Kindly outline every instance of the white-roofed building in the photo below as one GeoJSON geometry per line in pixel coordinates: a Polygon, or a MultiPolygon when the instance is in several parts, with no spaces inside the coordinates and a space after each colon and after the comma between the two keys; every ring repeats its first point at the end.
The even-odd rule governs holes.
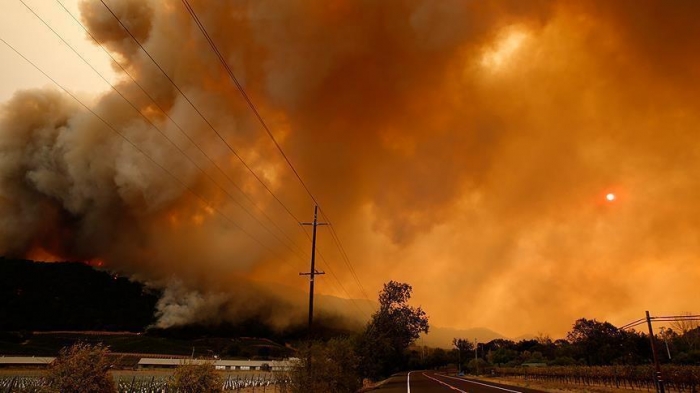
{"type": "Polygon", "coordinates": [[[8,368],[17,367],[35,367],[40,368],[47,367],[57,358],[53,357],[46,357],[12,356],[6,356],[0,355],[0,367],[8,368]]]}
{"type": "Polygon", "coordinates": [[[238,371],[286,371],[290,369],[293,360],[230,360],[216,359],[212,360],[198,359],[180,359],[158,358],[141,358],[138,364],[138,368],[173,368],[185,364],[204,364],[209,363],[214,365],[217,370],[238,371]]]}

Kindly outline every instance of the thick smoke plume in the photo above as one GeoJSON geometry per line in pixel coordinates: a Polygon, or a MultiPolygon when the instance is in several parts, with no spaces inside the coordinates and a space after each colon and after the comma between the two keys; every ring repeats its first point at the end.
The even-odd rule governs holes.
{"type": "MultiPolygon", "coordinates": [[[[660,313],[693,309],[700,275],[699,136],[700,26],[692,19],[700,10],[700,2],[614,1],[310,1],[189,1],[284,149],[333,222],[370,297],[390,278],[410,282],[435,326],[488,326],[511,335],[540,331],[562,334],[577,317],[585,316],[625,323],[649,308],[660,313]],[[617,194],[614,203],[604,201],[608,191],[617,194]]],[[[90,107],[129,142],[64,94],[53,90],[21,91],[5,104],[0,115],[0,254],[87,259],[170,288],[161,303],[162,326],[210,318],[234,319],[268,308],[268,322],[278,327],[304,317],[300,301],[286,301],[288,289],[307,285],[296,273],[307,269],[308,240],[292,220],[99,2],[85,1],[81,7],[84,25],[158,103],[153,103],[126,74],[115,87],[139,108],[138,114],[115,91],[107,91],[90,107]],[[297,244],[292,251],[276,238],[288,239],[266,221],[261,209],[297,244]],[[272,229],[266,231],[246,210],[272,229]]],[[[111,0],[107,3],[211,124],[298,219],[310,219],[312,204],[254,117],[180,1],[111,0]]],[[[324,229],[320,229],[323,270],[331,268],[352,297],[362,296],[324,229]]],[[[319,281],[320,291],[346,297],[328,274],[319,281]]]]}

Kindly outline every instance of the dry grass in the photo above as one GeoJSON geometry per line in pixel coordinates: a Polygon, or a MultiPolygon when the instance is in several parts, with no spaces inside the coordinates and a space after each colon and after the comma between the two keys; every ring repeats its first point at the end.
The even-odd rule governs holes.
{"type": "Polygon", "coordinates": [[[562,383],[545,381],[527,380],[521,378],[507,377],[481,377],[473,378],[487,382],[491,382],[514,386],[534,389],[554,393],[627,393],[636,392],[645,393],[651,391],[643,390],[624,389],[597,385],[564,384],[562,383]]]}

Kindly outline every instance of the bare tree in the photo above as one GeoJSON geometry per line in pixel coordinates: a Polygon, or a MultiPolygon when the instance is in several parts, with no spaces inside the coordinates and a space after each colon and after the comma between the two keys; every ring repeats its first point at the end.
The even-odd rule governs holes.
{"type": "Polygon", "coordinates": [[[545,333],[540,332],[535,336],[535,340],[540,344],[545,346],[553,343],[551,336],[545,333]]]}
{"type": "Polygon", "coordinates": [[[693,350],[699,346],[700,342],[700,320],[694,320],[689,318],[693,315],[690,311],[679,314],[683,317],[687,317],[671,322],[670,325],[671,329],[677,333],[690,350],[693,350]]]}

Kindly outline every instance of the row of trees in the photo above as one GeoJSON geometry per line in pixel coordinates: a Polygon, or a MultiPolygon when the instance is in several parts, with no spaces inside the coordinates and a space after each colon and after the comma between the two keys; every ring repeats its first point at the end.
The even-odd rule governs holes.
{"type": "Polygon", "coordinates": [[[111,331],[141,331],[154,322],[155,306],[161,295],[160,291],[123,277],[97,270],[83,263],[77,262],[53,263],[38,263],[26,260],[8,259],[0,257],[0,331],[88,330],[111,331]]]}
{"type": "MultiPolygon", "coordinates": [[[[363,333],[357,336],[337,339],[307,347],[300,352],[301,362],[295,371],[293,391],[324,391],[351,392],[358,388],[361,378],[380,379],[400,370],[413,369],[435,369],[450,366],[474,373],[484,372],[494,367],[514,367],[534,363],[558,366],[648,365],[653,361],[648,334],[620,329],[607,322],[583,318],[576,321],[564,339],[553,340],[545,335],[517,342],[501,339],[475,344],[469,339],[455,338],[451,349],[420,347],[412,346],[421,333],[428,331],[428,319],[422,309],[410,307],[411,285],[393,282],[386,283],[379,297],[380,308],[373,316],[363,333]]],[[[658,349],[673,355],[664,357],[664,361],[682,364],[700,364],[700,326],[686,323],[673,325],[671,329],[660,329],[661,334],[654,338],[658,349]]]]}
{"type": "MultiPolygon", "coordinates": [[[[536,338],[516,342],[499,338],[486,343],[478,343],[476,349],[472,341],[456,338],[452,341],[454,349],[450,350],[423,348],[414,348],[410,355],[413,367],[438,368],[449,364],[458,365],[461,359],[461,368],[473,371],[496,366],[511,367],[534,363],[561,366],[581,365],[590,366],[615,365],[640,365],[651,364],[652,358],[649,335],[635,331],[621,330],[609,323],[583,318],[576,321],[565,339],[552,340],[549,336],[542,335],[536,338]]],[[[671,325],[671,328],[660,328],[655,343],[661,362],[685,365],[700,365],[700,325],[686,322],[671,325]]]]}

